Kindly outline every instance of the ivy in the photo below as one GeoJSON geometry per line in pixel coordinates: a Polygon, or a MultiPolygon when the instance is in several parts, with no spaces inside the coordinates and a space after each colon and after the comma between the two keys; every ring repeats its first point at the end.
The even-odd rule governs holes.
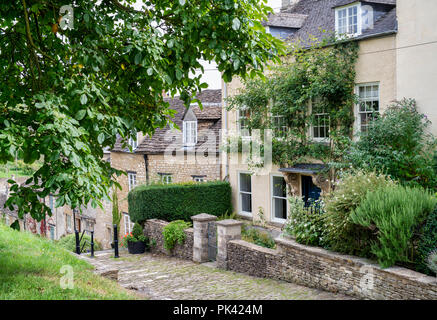
{"type": "Polygon", "coordinates": [[[297,163],[318,159],[327,164],[340,160],[353,132],[353,106],[356,101],[356,97],[354,93],[355,63],[358,57],[358,43],[349,41],[334,41],[330,38],[306,47],[296,43],[289,48],[289,54],[280,66],[273,69],[272,73],[263,79],[259,78],[245,81],[244,86],[235,96],[228,98],[228,110],[244,110],[249,116],[246,123],[248,130],[260,129],[262,136],[265,129],[271,129],[274,133],[272,139],[272,162],[281,166],[291,166],[297,163]],[[317,102],[317,113],[322,111],[329,116],[329,141],[322,143],[314,141],[309,134],[312,125],[316,120],[310,109],[311,102],[317,102]],[[274,115],[282,115],[283,126],[288,128],[285,134],[281,135],[274,120],[274,115]]]}

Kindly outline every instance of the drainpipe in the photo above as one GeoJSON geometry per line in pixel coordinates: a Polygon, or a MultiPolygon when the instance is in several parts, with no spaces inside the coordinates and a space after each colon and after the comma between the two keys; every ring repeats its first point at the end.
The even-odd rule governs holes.
{"type": "Polygon", "coordinates": [[[146,175],[146,183],[148,186],[149,182],[149,164],[148,155],[146,154],[142,155],[144,156],[145,167],[146,175]]]}
{"type": "MultiPolygon", "coordinates": [[[[228,133],[228,115],[226,107],[227,90],[227,86],[226,82],[223,81],[224,88],[223,93],[223,101],[224,121],[224,129],[226,133],[227,135],[228,133]]],[[[225,171],[224,178],[228,177],[229,171],[229,165],[228,156],[229,156],[225,150],[226,153],[225,158],[225,171]]]]}

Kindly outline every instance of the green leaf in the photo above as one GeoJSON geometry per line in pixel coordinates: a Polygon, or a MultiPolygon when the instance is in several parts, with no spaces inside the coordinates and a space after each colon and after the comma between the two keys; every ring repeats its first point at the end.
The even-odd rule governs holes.
{"type": "Polygon", "coordinates": [[[232,28],[236,31],[240,29],[241,23],[239,19],[238,18],[234,18],[232,22],[232,28]]]}
{"type": "Polygon", "coordinates": [[[104,133],[100,133],[98,136],[97,141],[98,139],[99,144],[102,144],[104,142],[105,138],[105,137],[104,133]]]}
{"type": "Polygon", "coordinates": [[[87,102],[88,101],[87,96],[86,94],[82,94],[80,98],[80,101],[82,105],[85,105],[87,102]]]}
{"type": "Polygon", "coordinates": [[[78,111],[75,116],[75,119],[79,121],[83,119],[86,113],[86,109],[82,109],[78,111]]]}
{"type": "Polygon", "coordinates": [[[140,64],[142,57],[141,53],[137,53],[135,56],[135,61],[134,59],[136,65],[140,64]]]}

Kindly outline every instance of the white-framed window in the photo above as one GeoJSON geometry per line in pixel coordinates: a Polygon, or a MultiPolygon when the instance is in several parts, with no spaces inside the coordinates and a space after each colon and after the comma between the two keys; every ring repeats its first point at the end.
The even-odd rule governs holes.
{"type": "Polygon", "coordinates": [[[248,124],[249,126],[250,110],[248,109],[239,109],[237,113],[238,118],[237,121],[237,126],[239,134],[243,137],[250,137],[250,130],[248,124]]]}
{"type": "Polygon", "coordinates": [[[196,182],[206,182],[206,180],[204,176],[193,176],[193,180],[196,182]]]}
{"type": "Polygon", "coordinates": [[[138,133],[135,131],[133,135],[135,137],[130,137],[128,143],[132,148],[132,152],[133,151],[137,148],[138,144],[138,133]]]}
{"type": "Polygon", "coordinates": [[[166,184],[171,184],[172,182],[172,175],[170,174],[162,174],[161,177],[161,183],[166,184]]]}
{"type": "Polygon", "coordinates": [[[133,226],[134,225],[131,221],[130,217],[128,213],[124,213],[123,216],[124,220],[124,224],[125,234],[132,232],[133,226]]]}
{"type": "Polygon", "coordinates": [[[194,146],[197,142],[197,121],[183,121],[183,142],[185,146],[194,146]]]}
{"type": "Polygon", "coordinates": [[[311,127],[311,136],[314,140],[319,141],[325,141],[329,140],[330,117],[323,107],[319,105],[319,99],[312,99],[311,104],[311,112],[314,118],[311,127]]]}
{"type": "Polygon", "coordinates": [[[247,172],[239,172],[238,175],[239,202],[239,213],[243,215],[250,216],[252,215],[252,195],[251,178],[251,174],[247,172]]]}
{"type": "Polygon", "coordinates": [[[378,116],[380,111],[380,94],[379,83],[369,83],[365,84],[360,84],[356,86],[356,93],[358,97],[359,102],[355,109],[357,117],[356,130],[363,132],[367,132],[370,122],[378,116]]]}
{"type": "Polygon", "coordinates": [[[288,208],[287,203],[287,185],[283,175],[279,174],[271,175],[271,203],[272,217],[272,221],[282,223],[286,221],[287,217],[288,208]]]}
{"type": "Polygon", "coordinates": [[[136,173],[132,172],[128,172],[128,183],[129,191],[130,191],[134,188],[135,188],[137,182],[136,177],[136,173]]]}
{"type": "Polygon", "coordinates": [[[276,114],[272,115],[272,127],[274,136],[278,138],[284,138],[287,136],[288,132],[288,126],[287,126],[285,117],[282,115],[281,115],[276,114]]]}
{"type": "Polygon", "coordinates": [[[342,35],[356,36],[361,34],[362,30],[361,21],[361,3],[356,3],[354,4],[338,8],[336,8],[335,13],[335,26],[337,35],[341,36],[342,35]]]}

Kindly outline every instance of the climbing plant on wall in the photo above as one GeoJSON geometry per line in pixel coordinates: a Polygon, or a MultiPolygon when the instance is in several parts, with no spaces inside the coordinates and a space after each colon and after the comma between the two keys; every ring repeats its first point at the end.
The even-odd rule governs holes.
{"type": "Polygon", "coordinates": [[[358,55],[358,43],[349,41],[333,41],[329,38],[309,46],[304,46],[298,43],[289,48],[289,54],[282,64],[263,79],[254,79],[244,82],[244,87],[235,96],[228,98],[228,110],[243,110],[248,117],[245,121],[245,127],[249,130],[260,129],[262,137],[264,129],[272,129],[274,133],[272,139],[272,162],[281,166],[288,166],[313,159],[319,159],[325,163],[338,162],[352,135],[353,118],[353,108],[356,98],[354,91],[355,65],[358,55]],[[315,141],[310,133],[313,124],[321,120],[314,114],[323,114],[329,121],[325,122],[329,129],[329,139],[315,141]]]}

